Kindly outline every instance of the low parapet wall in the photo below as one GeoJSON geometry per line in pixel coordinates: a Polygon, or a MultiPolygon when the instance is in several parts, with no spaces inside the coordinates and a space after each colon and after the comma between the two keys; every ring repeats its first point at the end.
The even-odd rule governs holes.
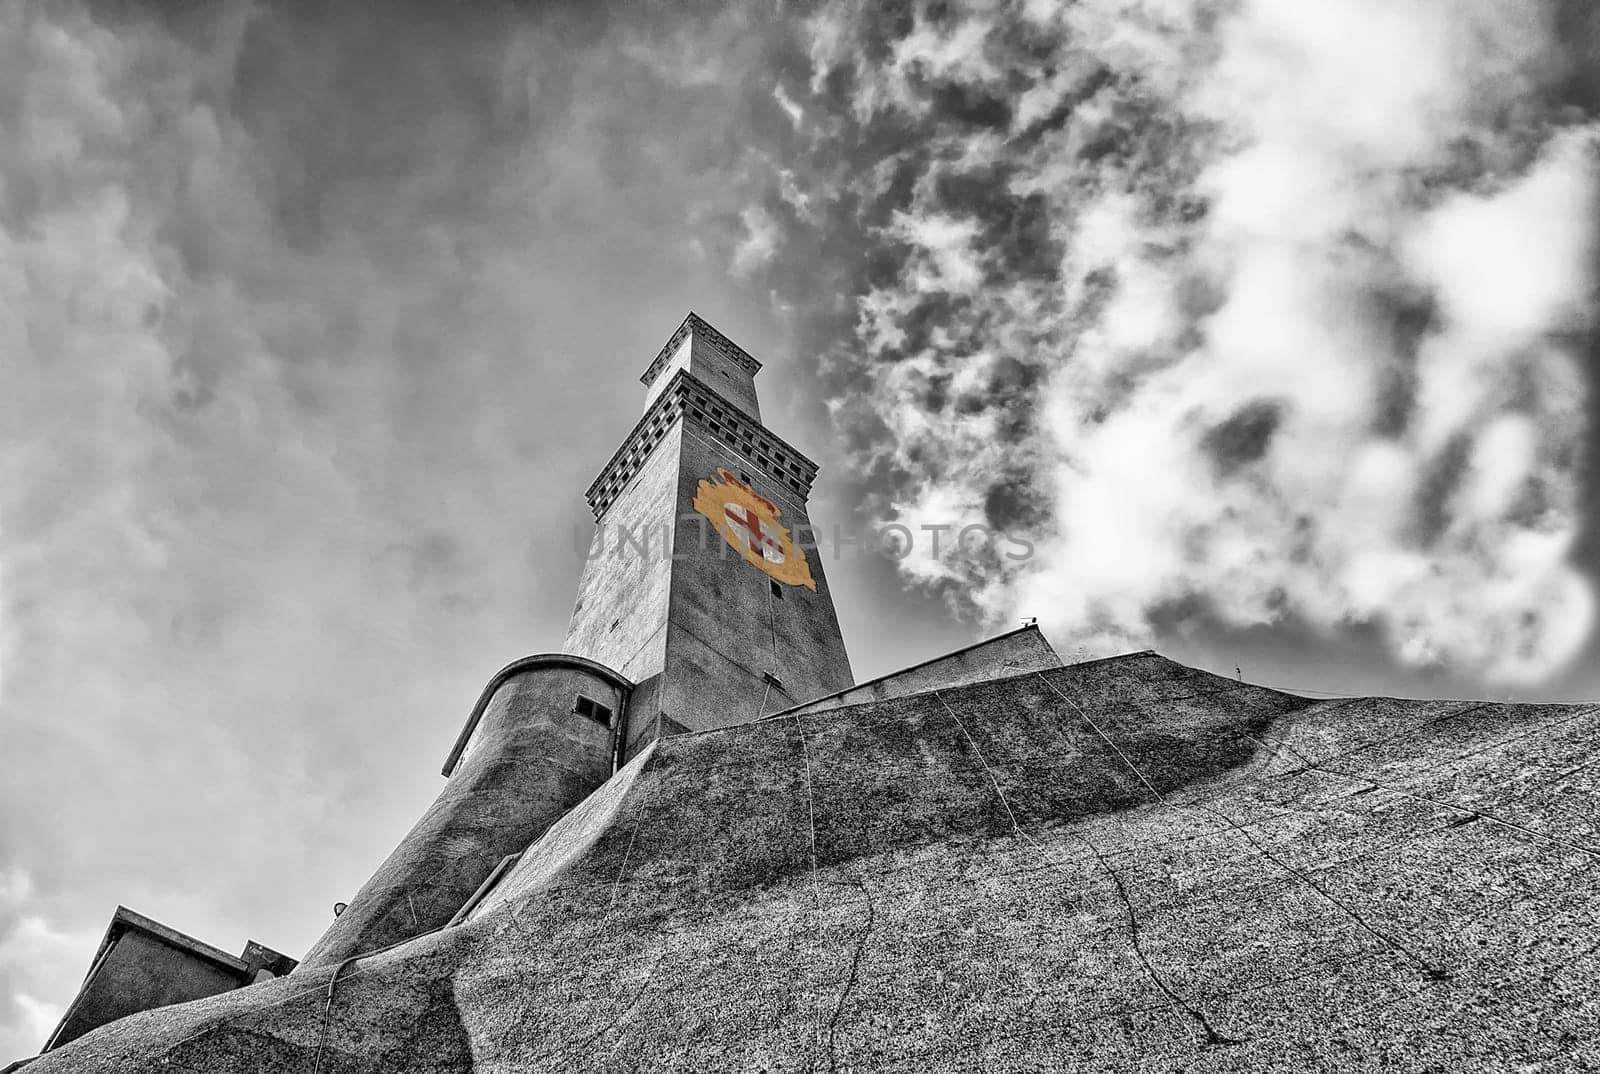
{"type": "Polygon", "coordinates": [[[948,688],[1062,666],[1062,661],[1036,626],[1031,624],[896,672],[796,706],[777,714],[783,716],[797,715],[907,696],[932,689],[948,688]]]}

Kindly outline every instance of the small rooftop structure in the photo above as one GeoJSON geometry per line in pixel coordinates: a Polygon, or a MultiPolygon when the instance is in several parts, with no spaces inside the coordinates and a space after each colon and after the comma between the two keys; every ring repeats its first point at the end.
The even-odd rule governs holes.
{"type": "Polygon", "coordinates": [[[215,995],[292,972],[297,961],[251,939],[240,956],[233,956],[123,906],[118,906],[78,993],[44,1047],[46,1053],[108,1023],[134,1013],[215,995]]]}

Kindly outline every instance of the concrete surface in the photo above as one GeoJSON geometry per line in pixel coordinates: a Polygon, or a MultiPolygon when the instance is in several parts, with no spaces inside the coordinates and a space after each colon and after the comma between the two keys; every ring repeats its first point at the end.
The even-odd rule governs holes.
{"type": "Polygon", "coordinates": [[[1354,699],[1314,702],[1192,671],[1149,653],[660,740],[533,846],[468,921],[333,972],[330,968],[122,1020],[39,1060],[29,1073],[116,1071],[1041,1071],[1575,1071],[1600,1062],[1595,873],[1596,773],[1592,755],[1600,708],[1354,699]]]}
{"type": "Polygon", "coordinates": [[[826,553],[796,547],[806,558],[817,589],[779,583],[776,597],[770,576],[747,562],[714,531],[702,542],[700,520],[691,507],[699,481],[713,479],[718,468],[749,474],[751,487],[779,509],[778,521],[793,534],[810,526],[805,497],[771,476],[757,459],[689,417],[683,430],[677,484],[682,517],[676,527],[675,547],[679,556],[672,568],[665,676],[660,706],[667,716],[694,730],[737,724],[848,687],[854,682],[826,574],[826,553]]]}
{"type": "Polygon", "coordinates": [[[664,392],[677,372],[685,369],[703,382],[716,385],[721,395],[759,424],[761,419],[754,377],[761,367],[761,363],[691,310],[640,378],[647,391],[645,403],[646,409],[664,392]]]}
{"type": "Polygon", "coordinates": [[[665,725],[701,729],[743,722],[850,686],[854,681],[826,577],[825,552],[802,549],[817,589],[781,583],[742,558],[693,507],[700,481],[715,481],[718,468],[747,476],[751,488],[779,508],[779,521],[797,544],[810,539],[807,500],[817,466],[760,424],[753,377],[760,364],[692,313],[645,373],[649,394],[646,411],[586,493],[597,520],[598,552],[585,562],[564,649],[614,668],[636,684],[623,757],[632,757],[665,725]]]}
{"type": "Polygon", "coordinates": [[[799,715],[910,695],[932,689],[942,689],[1016,675],[1025,671],[1045,670],[1060,667],[1062,662],[1036,625],[1028,625],[901,670],[795,706],[774,715],[799,715]]]}
{"type": "Polygon", "coordinates": [[[677,419],[663,419],[662,429],[625,491],[608,507],[596,532],[598,542],[583,565],[574,609],[562,649],[611,667],[634,683],[634,712],[653,716],[659,709],[660,676],[666,661],[666,623],[672,562],[663,550],[677,506],[677,468],[682,430],[677,419]]]}
{"type": "Polygon", "coordinates": [[[235,957],[125,907],[117,907],[81,988],[44,1047],[57,1048],[96,1028],[140,1011],[210,996],[250,985],[262,973],[281,976],[294,968],[295,961],[253,940],[248,942],[242,957],[235,957]]]}
{"type": "Polygon", "coordinates": [[[627,691],[612,672],[569,657],[548,656],[505,677],[474,722],[443,792],[301,961],[299,975],[425,933],[449,921],[505,855],[520,851],[602,783],[612,774],[611,728],[573,710],[576,697],[584,695],[621,714],[627,691]]]}

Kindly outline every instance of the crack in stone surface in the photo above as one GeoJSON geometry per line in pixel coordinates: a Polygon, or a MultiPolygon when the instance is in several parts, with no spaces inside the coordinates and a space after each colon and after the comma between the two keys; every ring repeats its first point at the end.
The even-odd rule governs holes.
{"type": "Polygon", "coordinates": [[[854,948],[850,969],[827,1025],[827,1042],[829,1053],[829,1074],[834,1074],[838,1068],[837,1042],[836,1038],[838,1021],[851,993],[856,987],[863,954],[874,929],[876,917],[875,904],[865,883],[859,879],[854,882],[862,894],[867,913],[867,919],[854,948]]]}

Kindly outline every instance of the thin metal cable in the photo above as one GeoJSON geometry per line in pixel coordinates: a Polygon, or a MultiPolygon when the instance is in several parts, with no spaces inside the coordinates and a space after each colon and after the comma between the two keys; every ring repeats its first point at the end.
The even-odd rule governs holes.
{"type": "MultiPolygon", "coordinates": [[[[292,993],[256,1008],[257,1012],[272,1010],[324,990],[324,986],[316,985],[292,993]]],[[[173,1043],[168,1050],[169,1053],[188,1042],[225,1027],[235,1026],[235,1022],[219,1020],[173,1043]]],[[[364,971],[358,967],[343,979],[348,980],[360,975],[364,971]]],[[[353,960],[347,958],[346,963],[353,960]]]]}
{"type": "MultiPolygon", "coordinates": [[[[1451,721],[1492,706],[1487,703],[1470,705],[1439,714],[1390,734],[1364,741],[1323,759],[1330,760],[1346,757],[1380,746],[1408,739],[1440,724],[1451,721]]],[[[1297,774],[1293,771],[1276,774],[1279,778],[1297,774]]]]}
{"type": "Polygon", "coordinates": [[[337,965],[328,981],[322,1015],[318,1045],[311,1074],[319,1074],[328,1034],[331,1010],[337,982],[342,971],[359,956],[350,956],[337,965]]]}
{"type": "Polygon", "coordinates": [[[1447,972],[1368,922],[1357,912],[1324,888],[1302,870],[1278,857],[1246,829],[1222,812],[1202,804],[1175,805],[1159,792],[1144,774],[1083,709],[1058,689],[1043,675],[1036,672],[1037,677],[1054,693],[1075,710],[1094,731],[1118,756],[1129,769],[1150,791],[1156,802],[1168,808],[1202,811],[1221,820],[1251,844],[1259,854],[1296,878],[1337,908],[1362,928],[1420,967],[1432,980],[1447,980],[1447,972]]]}
{"type": "MultiPolygon", "coordinates": [[[[346,974],[339,973],[346,966],[356,961],[376,956],[443,930],[443,925],[380,948],[350,956],[340,963],[335,970],[335,975],[339,981],[347,982],[367,972],[364,967],[359,967],[346,974]]],[[[276,1009],[325,989],[323,985],[313,985],[259,1006],[254,1009],[258,1012],[276,1009]]],[[[169,1052],[190,1041],[214,1031],[235,1024],[230,1021],[218,1021],[201,1029],[197,1032],[174,1042],[168,1050],[169,1052]]],[[[327,993],[331,998],[334,978],[330,978],[327,993]]]]}
{"type": "MultiPolygon", "coordinates": [[[[328,981],[317,1050],[311,1074],[319,1074],[321,1067],[321,1060],[326,1046],[330,1021],[331,1008],[337,984],[345,967],[359,960],[380,955],[418,939],[442,931],[445,926],[439,926],[427,932],[401,940],[376,950],[349,956],[336,966],[328,981]]],[[[356,970],[343,980],[348,980],[358,975],[362,971],[356,970]]]]}
{"type": "MultiPolygon", "coordinates": [[[[1237,682],[1233,689],[1254,687],[1292,694],[1311,695],[1331,699],[1352,699],[1385,698],[1394,700],[1434,702],[1443,701],[1468,701],[1476,699],[1461,698],[1417,697],[1401,695],[1365,693],[1355,694],[1306,688],[1296,686],[1255,681],[1227,680],[1237,682]]],[[[1581,699],[1565,701],[1492,701],[1487,704],[1562,705],[1591,705],[1600,704],[1600,699],[1581,699]]]]}
{"type": "Polygon", "coordinates": [[[1276,746],[1246,732],[1247,736],[1276,755],[1282,757],[1278,747],[1295,755],[1302,765],[1301,771],[1311,771],[1342,778],[1439,807],[1467,814],[1525,834],[1538,841],[1550,843],[1576,850],[1594,857],[1600,857],[1600,850],[1554,835],[1543,833],[1485,811],[1404,790],[1393,784],[1364,775],[1326,767],[1308,759],[1297,750],[1281,742],[1276,746]]]}
{"type": "Polygon", "coordinates": [[[967,741],[994,788],[1014,831],[1021,833],[1021,827],[1010,804],[991,767],[987,762],[981,750],[966,727],[938,690],[932,690],[932,694],[940,703],[967,741]]]}
{"type": "Polygon", "coordinates": [[[613,882],[611,904],[612,908],[617,904],[620,884],[625,875],[628,862],[648,804],[648,797],[644,796],[636,813],[635,820],[626,850],[617,875],[613,882]]]}
{"type": "MultiPolygon", "coordinates": [[[[1172,1005],[1184,1010],[1200,1027],[1206,1046],[1243,1043],[1218,1032],[1203,1012],[1174,987],[1168,983],[1149,960],[1143,949],[1139,921],[1122,877],[1096,845],[1086,836],[1072,831],[1072,834],[1087,846],[1104,872],[1110,875],[1126,914],[1130,942],[1136,958],[1149,978],[1172,1005]]],[[[1040,851],[1045,860],[1053,865],[1043,847],[1022,829],[996,776],[970,732],[938,690],[932,692],[966,739],[989,778],[1012,824],[1014,832],[1040,851]]]]}
{"type": "Polygon", "coordinates": [[[971,736],[963,722],[959,719],[938,690],[931,690],[932,695],[938,700],[965,737],[989,778],[1004,809],[1012,825],[1013,833],[1036,848],[1051,866],[1059,868],[1059,863],[1051,860],[1046,847],[1037,840],[1021,826],[1007,797],[1000,786],[992,768],[988,764],[976,742],[971,736]]]}
{"type": "Polygon", "coordinates": [[[776,674],[778,662],[778,651],[776,639],[775,614],[775,600],[771,581],[767,588],[769,619],[769,626],[771,641],[771,650],[772,672],[776,674]]]}
{"type": "Polygon", "coordinates": [[[820,908],[820,884],[818,874],[819,868],[816,847],[816,826],[813,785],[808,745],[799,717],[792,717],[800,740],[805,775],[809,826],[809,849],[815,904],[820,908]]]}
{"type": "Polygon", "coordinates": [[[770,642],[771,646],[769,668],[764,678],[763,693],[755,714],[756,720],[762,717],[778,667],[775,619],[775,603],[770,582],[767,588],[770,642]]]}
{"type": "MultiPolygon", "coordinates": [[[[792,717],[800,740],[805,777],[809,828],[809,848],[813,894],[813,917],[820,916],[820,882],[816,843],[816,819],[813,784],[809,751],[800,716],[792,717]]],[[[813,1054],[821,1046],[824,1036],[821,1014],[819,1009],[813,1009],[813,1033],[812,1050],[813,1054]]],[[[815,1069],[815,1059],[808,1055],[808,1069],[815,1069]]]]}
{"type": "MultiPolygon", "coordinates": [[[[1061,863],[1053,859],[1047,847],[1021,826],[1007,797],[999,784],[994,772],[963,722],[957,716],[938,690],[931,690],[932,694],[941,704],[967,740],[989,778],[1010,821],[1015,835],[1035,848],[1050,868],[1061,870],[1061,863]]],[[[1074,906],[1081,906],[1081,901],[1068,896],[1067,902],[1074,906]]],[[[1090,843],[1090,849],[1098,857],[1098,851],[1090,843]]],[[[1089,843],[1084,837],[1078,836],[1081,841],[1089,843]]]]}

